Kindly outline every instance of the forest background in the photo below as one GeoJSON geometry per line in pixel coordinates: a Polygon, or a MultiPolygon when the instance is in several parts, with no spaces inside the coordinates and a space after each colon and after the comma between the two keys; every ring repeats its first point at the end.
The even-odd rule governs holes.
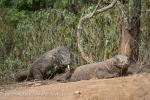
{"type": "MultiPolygon", "coordinates": [[[[77,29],[77,25],[81,17],[90,12],[94,9],[98,1],[99,0],[0,0],[0,83],[13,82],[14,80],[14,74],[22,70],[27,68],[35,59],[45,52],[59,46],[65,46],[69,48],[71,52],[72,64],[75,67],[86,63],[81,57],[78,50],[76,33],[77,29]]],[[[120,10],[116,5],[114,8],[104,13],[98,15],[89,21],[84,24],[84,30],[85,34],[82,34],[83,38],[83,45],[84,51],[94,59],[94,61],[103,61],[105,57],[109,58],[117,54],[120,44],[120,38],[122,18],[120,10]]],[[[141,19],[141,27],[139,49],[140,49],[139,54],[139,62],[141,63],[150,62],[150,46],[150,0],[142,0],[141,19]]],[[[110,4],[111,0],[101,0],[101,5],[106,6],[110,4]]],[[[122,0],[127,10],[129,10],[130,0],[125,2],[122,0]]]]}

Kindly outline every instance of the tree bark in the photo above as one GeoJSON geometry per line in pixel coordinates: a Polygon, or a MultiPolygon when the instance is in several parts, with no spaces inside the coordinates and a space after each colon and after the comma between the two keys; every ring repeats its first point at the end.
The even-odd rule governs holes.
{"type": "Polygon", "coordinates": [[[122,29],[121,40],[121,44],[120,48],[121,46],[120,53],[123,55],[125,55],[129,57],[131,65],[132,63],[136,63],[138,59],[139,51],[139,39],[140,27],[140,23],[141,7],[141,0],[132,0],[131,3],[130,8],[131,8],[129,12],[130,12],[129,17],[126,18],[128,18],[126,22],[124,17],[123,20],[122,29]]]}
{"type": "Polygon", "coordinates": [[[32,9],[33,11],[40,10],[40,0],[32,0],[32,9]]]}

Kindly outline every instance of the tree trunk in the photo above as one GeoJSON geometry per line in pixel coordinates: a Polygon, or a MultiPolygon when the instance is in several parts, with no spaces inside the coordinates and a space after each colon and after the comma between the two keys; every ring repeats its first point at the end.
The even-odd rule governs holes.
{"type": "Polygon", "coordinates": [[[32,9],[33,11],[40,10],[40,0],[32,0],[32,9]]]}
{"type": "MultiPolygon", "coordinates": [[[[134,63],[136,63],[138,59],[139,51],[139,40],[140,26],[140,22],[141,6],[141,0],[132,0],[131,3],[130,8],[131,8],[129,12],[130,12],[129,17],[127,18],[129,18],[127,22],[126,21],[123,21],[122,28],[121,43],[121,47],[120,51],[121,49],[120,53],[123,55],[125,55],[129,57],[131,64],[134,63]]],[[[124,20],[124,18],[122,19],[124,20]]]]}

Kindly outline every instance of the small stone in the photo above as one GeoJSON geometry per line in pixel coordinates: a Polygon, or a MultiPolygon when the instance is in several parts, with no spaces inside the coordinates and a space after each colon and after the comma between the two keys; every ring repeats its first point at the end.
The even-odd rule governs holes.
{"type": "Polygon", "coordinates": [[[81,92],[80,91],[76,91],[73,93],[77,94],[81,94],[81,92]]]}

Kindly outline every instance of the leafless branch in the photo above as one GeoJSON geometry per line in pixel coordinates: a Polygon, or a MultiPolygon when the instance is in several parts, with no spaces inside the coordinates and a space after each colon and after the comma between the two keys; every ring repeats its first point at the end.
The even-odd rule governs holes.
{"type": "Polygon", "coordinates": [[[94,62],[92,58],[93,57],[87,57],[82,47],[82,43],[80,34],[83,32],[83,23],[88,20],[94,16],[98,14],[106,11],[110,9],[115,6],[115,5],[117,2],[117,0],[113,0],[110,5],[107,6],[99,9],[100,4],[101,0],[100,0],[97,5],[96,8],[93,10],[94,11],[82,17],[79,21],[79,23],[77,29],[77,36],[78,48],[81,54],[81,56],[87,63],[91,63],[94,62]]]}

